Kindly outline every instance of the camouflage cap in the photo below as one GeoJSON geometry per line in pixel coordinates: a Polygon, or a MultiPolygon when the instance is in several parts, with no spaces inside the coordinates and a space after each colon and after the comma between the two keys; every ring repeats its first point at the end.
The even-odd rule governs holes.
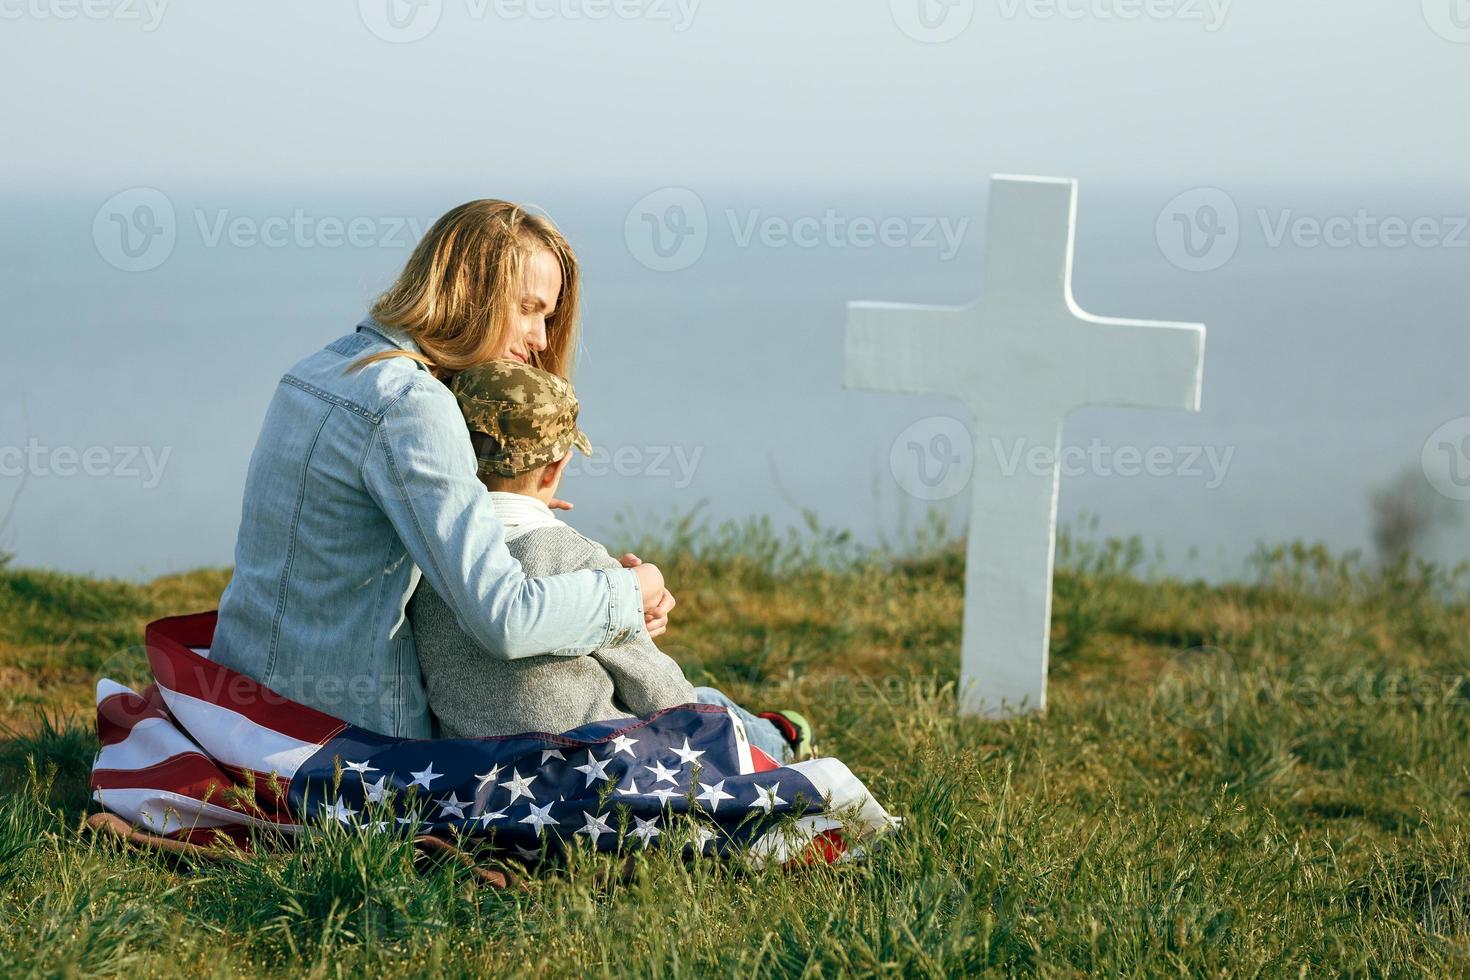
{"type": "Polygon", "coordinates": [[[480,473],[512,477],[562,458],[573,446],[590,455],[591,445],[577,424],[579,405],[572,385],[561,377],[515,360],[498,360],[459,372],[450,385],[473,437],[480,473]]]}

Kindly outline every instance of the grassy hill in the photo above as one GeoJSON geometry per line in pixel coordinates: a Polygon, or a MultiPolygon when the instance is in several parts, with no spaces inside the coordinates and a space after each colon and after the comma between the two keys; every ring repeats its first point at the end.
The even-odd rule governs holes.
{"type": "Polygon", "coordinates": [[[904,559],[869,554],[821,532],[783,540],[759,522],[710,532],[679,525],[640,552],[663,566],[681,601],[667,648],[695,682],[713,681],[754,706],[798,706],[817,723],[822,749],[845,760],[907,826],[865,865],[792,874],[752,871],[653,853],[623,882],[608,859],[583,858],[535,880],[524,894],[481,891],[454,869],[419,872],[401,843],[328,834],[295,852],[217,866],[177,867],[77,836],[92,751],[91,689],[97,675],[139,679],[143,623],[161,615],[212,608],[229,573],[211,570],[138,585],[0,568],[0,817],[0,973],[10,976],[86,973],[253,975],[463,974],[768,975],[1027,973],[1278,975],[1325,971],[1465,975],[1470,969],[1470,612],[1464,578],[1407,564],[1375,572],[1302,546],[1261,554],[1253,583],[1219,587],[1147,577],[1136,542],[1083,546],[1064,539],[1057,589],[1048,715],[988,724],[954,717],[963,560],[951,544],[904,559]]]}

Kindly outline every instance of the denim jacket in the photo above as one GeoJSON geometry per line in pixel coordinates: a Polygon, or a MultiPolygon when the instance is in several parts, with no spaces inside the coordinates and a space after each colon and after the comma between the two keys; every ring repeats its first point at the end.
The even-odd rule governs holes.
{"type": "Polygon", "coordinates": [[[508,551],[490,496],[476,477],[476,458],[453,394],[420,363],[407,357],[388,358],[351,372],[348,366],[377,351],[417,349],[405,334],[368,319],[351,333],[301,361],[281,379],[270,406],[247,473],[233,577],[222,598],[211,657],[287,697],[378,733],[399,737],[431,737],[432,725],[411,629],[405,617],[406,603],[423,575],[451,608],[461,627],[493,658],[513,659],[545,653],[579,657],[643,631],[642,597],[632,569],[600,569],[529,579],[508,551]]]}

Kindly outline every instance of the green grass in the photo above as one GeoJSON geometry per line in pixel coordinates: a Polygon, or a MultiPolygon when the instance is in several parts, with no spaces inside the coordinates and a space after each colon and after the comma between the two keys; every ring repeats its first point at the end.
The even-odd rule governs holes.
{"type": "Polygon", "coordinates": [[[1470,616],[1464,576],[1406,563],[1379,571],[1302,546],[1260,552],[1250,582],[1220,586],[1154,578],[1137,543],[1063,541],[1056,593],[1049,712],[999,723],[957,719],[954,710],[961,602],[962,553],[936,533],[903,558],[874,555],[817,529],[785,539],[759,520],[712,531],[688,520],[629,545],[664,568],[681,601],[667,647],[696,682],[715,681],[755,707],[798,707],[815,722],[823,749],[844,759],[906,826],[863,865],[783,874],[650,852],[627,881],[611,858],[582,855],[513,893],[485,891],[454,865],[419,870],[402,841],[326,832],[296,850],[218,866],[177,866],[78,836],[91,751],[90,687],[98,672],[137,677],[142,624],[156,616],[211,607],[228,573],[211,571],[135,586],[9,568],[0,576],[0,974],[401,975],[949,975],[954,974],[1467,975],[1470,959],[1470,616]]]}

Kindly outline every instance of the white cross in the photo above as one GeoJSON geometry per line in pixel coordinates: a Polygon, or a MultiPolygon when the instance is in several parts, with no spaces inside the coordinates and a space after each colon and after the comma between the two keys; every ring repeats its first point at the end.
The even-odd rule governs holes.
{"type": "Polygon", "coordinates": [[[972,512],[968,534],[961,672],[960,713],[994,715],[1044,708],[1059,476],[1061,421],[1076,407],[1099,404],[1199,410],[1205,330],[1202,325],[1104,318],[1085,313],[1074,301],[1071,288],[1076,214],[1076,182],[1059,178],[993,177],[989,205],[984,296],[974,305],[956,308],[880,303],[850,303],[846,339],[845,387],[949,395],[963,400],[975,416],[972,512]],[[992,437],[1007,446],[1043,447],[1051,452],[1049,473],[1022,465],[1009,472],[992,448],[992,437]]]}

